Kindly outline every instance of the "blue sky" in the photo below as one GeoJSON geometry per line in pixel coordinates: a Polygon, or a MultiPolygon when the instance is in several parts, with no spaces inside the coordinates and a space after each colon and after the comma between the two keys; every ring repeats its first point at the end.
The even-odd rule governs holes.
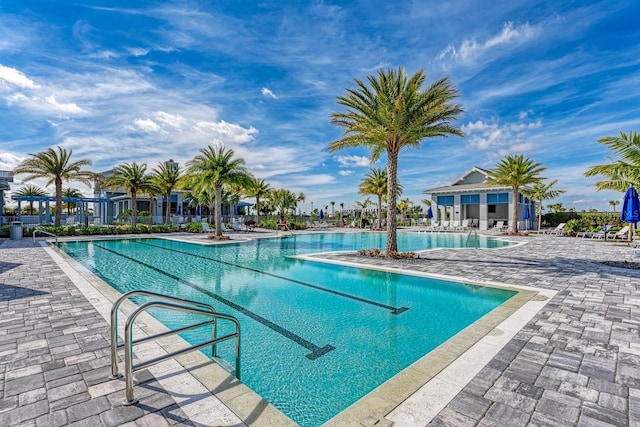
{"type": "MultiPolygon", "coordinates": [[[[594,191],[594,180],[582,175],[588,166],[609,161],[612,153],[596,141],[600,138],[640,129],[640,30],[635,19],[640,15],[640,2],[614,1],[370,1],[309,2],[297,1],[64,1],[24,0],[0,2],[0,170],[10,170],[28,155],[58,145],[71,149],[75,159],[91,158],[94,171],[106,170],[122,162],[146,162],[150,168],[170,158],[183,164],[209,144],[221,143],[246,160],[249,170],[275,187],[305,192],[307,200],[301,207],[305,212],[334,202],[349,205],[360,199],[356,187],[371,166],[367,150],[327,151],[328,144],[341,136],[341,130],[330,124],[330,113],[342,111],[335,98],[359,80],[381,69],[403,66],[410,74],[424,68],[429,82],[446,75],[460,91],[464,112],[458,123],[467,136],[425,141],[419,149],[407,149],[400,154],[399,175],[406,196],[418,205],[425,189],[449,184],[473,166],[492,168],[508,154],[523,154],[548,167],[544,177],[558,180],[557,188],[567,190],[558,200],[567,208],[611,210],[608,200],[621,199],[622,194],[594,191]]],[[[90,188],[77,183],[72,185],[90,195],[90,188]]]]}

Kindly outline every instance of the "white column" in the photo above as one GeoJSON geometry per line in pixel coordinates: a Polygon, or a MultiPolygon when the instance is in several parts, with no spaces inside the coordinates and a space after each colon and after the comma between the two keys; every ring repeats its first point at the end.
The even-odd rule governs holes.
{"type": "Polygon", "coordinates": [[[489,230],[488,219],[488,214],[487,193],[480,193],[479,212],[479,230],[489,230]]]}

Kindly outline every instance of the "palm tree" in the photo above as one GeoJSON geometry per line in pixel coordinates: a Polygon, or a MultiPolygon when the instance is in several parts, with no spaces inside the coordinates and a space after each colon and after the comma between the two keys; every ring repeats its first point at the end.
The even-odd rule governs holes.
{"type": "Polygon", "coordinates": [[[215,198],[215,214],[216,236],[222,236],[221,221],[222,221],[221,208],[221,204],[222,200],[221,195],[223,184],[235,184],[247,186],[252,177],[245,166],[245,160],[241,158],[234,158],[234,151],[221,145],[217,147],[209,146],[200,150],[200,154],[196,155],[194,159],[188,162],[187,178],[186,181],[191,184],[195,184],[202,190],[207,187],[212,186],[214,190],[215,198]]]}
{"type": "Polygon", "coordinates": [[[518,212],[518,196],[520,189],[538,182],[543,179],[539,176],[546,168],[541,166],[541,163],[535,163],[530,159],[526,158],[522,155],[508,155],[505,159],[501,160],[495,168],[489,171],[489,178],[487,182],[490,185],[495,185],[511,187],[512,193],[512,233],[517,234],[518,230],[517,226],[518,212]]]}
{"type": "MultiPolygon", "coordinates": [[[[46,196],[45,190],[36,185],[30,184],[23,187],[19,190],[15,192],[15,195],[20,196],[32,196],[41,197],[46,196]]],[[[33,200],[29,200],[29,215],[33,215],[33,200]]]]}
{"type": "Polygon", "coordinates": [[[368,196],[363,202],[357,201],[356,200],[355,205],[361,209],[360,218],[360,227],[362,227],[362,222],[365,211],[372,203],[370,198],[368,196]]]}
{"type": "Polygon", "coordinates": [[[39,178],[43,178],[48,179],[46,186],[54,184],[56,201],[54,226],[59,226],[62,212],[62,182],[75,180],[86,184],[90,186],[94,175],[92,172],[82,170],[82,167],[91,165],[91,160],[83,159],[73,162],[70,161],[72,150],[67,150],[57,145],[57,152],[52,148],[48,148],[46,151],[34,154],[28,154],[32,157],[26,159],[17,167],[13,171],[14,175],[23,174],[29,174],[23,181],[27,181],[39,178]]]}
{"type": "Polygon", "coordinates": [[[563,190],[552,189],[557,182],[557,180],[553,180],[546,184],[542,181],[537,182],[532,185],[531,188],[523,191],[524,194],[531,199],[537,202],[538,232],[540,231],[541,225],[541,219],[543,208],[543,201],[553,199],[566,192],[563,190]]]}
{"type": "Polygon", "coordinates": [[[347,112],[331,114],[331,119],[333,124],[344,128],[344,137],[329,144],[330,151],[348,148],[364,147],[371,150],[371,161],[375,162],[385,151],[387,155],[388,189],[387,194],[387,235],[386,252],[397,252],[397,235],[395,219],[398,181],[397,176],[398,157],[401,150],[406,147],[418,148],[424,139],[456,135],[463,136],[462,132],[451,124],[463,111],[460,105],[452,102],[458,96],[458,92],[447,78],[439,79],[429,86],[426,91],[420,91],[427,75],[421,70],[409,78],[403,68],[395,70],[379,71],[377,76],[368,76],[368,84],[356,78],[357,89],[347,89],[346,95],[338,97],[338,103],[347,108],[347,112]]]}
{"type": "MultiPolygon", "coordinates": [[[[67,187],[67,188],[63,190],[63,197],[74,198],[80,198],[84,195],[77,189],[71,188],[72,187],[67,187]]],[[[76,203],[72,202],[66,202],[67,211],[67,215],[71,215],[72,209],[75,209],[76,205],[76,203]]]]}
{"type": "Polygon", "coordinates": [[[359,185],[359,189],[358,193],[361,195],[373,195],[377,196],[378,204],[378,228],[382,228],[382,207],[383,199],[387,196],[388,190],[388,185],[387,172],[386,168],[371,168],[359,185]]]}
{"type": "Polygon", "coordinates": [[[335,210],[335,206],[336,202],[334,201],[330,201],[330,204],[332,208],[332,213],[331,217],[334,218],[335,210]]]}
{"type": "Polygon", "coordinates": [[[620,201],[618,200],[611,200],[608,202],[610,206],[612,206],[613,211],[615,214],[615,209],[616,205],[620,204],[620,201]]]}
{"type": "Polygon", "coordinates": [[[407,211],[412,204],[413,203],[410,199],[406,198],[407,199],[402,199],[398,204],[398,209],[400,210],[401,214],[401,220],[403,224],[406,220],[406,215],[407,211]]]}
{"type": "Polygon", "coordinates": [[[604,144],[621,158],[619,158],[611,163],[589,167],[584,175],[588,177],[599,175],[606,176],[608,180],[596,182],[596,191],[611,190],[625,192],[630,185],[640,186],[640,133],[631,131],[628,135],[623,132],[621,132],[619,137],[607,137],[599,139],[598,142],[604,144]]]}
{"type": "MultiPolygon", "coordinates": [[[[158,191],[163,194],[167,201],[165,211],[165,224],[170,224],[171,206],[171,194],[173,189],[177,187],[183,175],[179,165],[171,160],[167,162],[161,162],[152,170],[151,179],[158,191]]],[[[153,200],[151,204],[153,205],[153,200]]]]}
{"type": "Polygon", "coordinates": [[[259,225],[260,219],[260,199],[267,197],[272,189],[270,184],[266,183],[264,179],[253,178],[245,190],[245,194],[249,197],[255,197],[256,201],[255,207],[257,216],[256,221],[259,225]]]}
{"type": "MultiPolygon", "coordinates": [[[[271,191],[269,198],[272,205],[279,213],[280,217],[280,222],[284,220],[286,211],[289,209],[296,209],[297,203],[301,201],[300,196],[295,194],[295,193],[285,189],[276,189],[271,191]]],[[[300,195],[305,196],[301,193],[300,195]]]]}
{"type": "Polygon", "coordinates": [[[112,174],[104,179],[103,186],[114,190],[121,188],[125,189],[131,196],[131,205],[132,226],[136,228],[137,218],[137,197],[138,193],[151,192],[156,188],[150,175],[146,173],[147,165],[134,162],[131,164],[124,162],[113,169],[112,174]]]}

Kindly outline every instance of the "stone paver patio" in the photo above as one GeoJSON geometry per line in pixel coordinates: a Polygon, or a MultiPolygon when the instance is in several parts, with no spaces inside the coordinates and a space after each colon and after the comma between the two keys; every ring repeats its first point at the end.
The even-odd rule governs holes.
{"type": "MultiPolygon", "coordinates": [[[[473,281],[488,281],[555,290],[557,294],[463,389],[432,421],[429,425],[474,426],[502,426],[529,425],[552,426],[640,426],[640,270],[612,267],[599,263],[605,261],[633,260],[634,251],[624,244],[569,237],[531,236],[511,238],[527,244],[496,250],[439,250],[422,253],[419,260],[394,261],[366,258],[345,254],[321,256],[332,259],[466,278],[473,281]]],[[[121,406],[124,393],[122,381],[109,380],[109,325],[40,244],[33,244],[30,239],[12,241],[0,239],[0,426],[113,425],[194,425],[151,373],[135,392],[141,403],[134,406],[121,406]]]]}

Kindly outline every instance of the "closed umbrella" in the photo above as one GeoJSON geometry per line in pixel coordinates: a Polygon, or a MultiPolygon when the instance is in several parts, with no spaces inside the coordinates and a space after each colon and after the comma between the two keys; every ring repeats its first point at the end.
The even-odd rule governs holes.
{"type": "Polygon", "coordinates": [[[195,215],[198,217],[202,216],[201,215],[201,205],[197,205],[196,208],[195,215]]]}
{"type": "MultiPolygon", "coordinates": [[[[640,199],[636,190],[632,185],[624,195],[623,204],[620,217],[621,221],[633,224],[640,222],[640,199]]],[[[629,233],[629,240],[631,240],[631,234],[633,233],[629,233]]],[[[632,225],[631,230],[633,231],[634,227],[632,225]]]]}
{"type": "Polygon", "coordinates": [[[177,216],[181,216],[182,214],[182,204],[180,203],[178,203],[177,208],[177,216]]]}
{"type": "Polygon", "coordinates": [[[525,221],[525,230],[528,230],[528,221],[530,217],[529,205],[525,204],[524,206],[523,213],[523,218],[525,221]]]}
{"type": "Polygon", "coordinates": [[[432,207],[431,209],[430,205],[427,211],[427,215],[426,215],[428,219],[432,219],[433,217],[432,207]]]}
{"type": "Polygon", "coordinates": [[[324,219],[324,214],[322,208],[319,213],[319,219],[322,220],[324,219]]]}

